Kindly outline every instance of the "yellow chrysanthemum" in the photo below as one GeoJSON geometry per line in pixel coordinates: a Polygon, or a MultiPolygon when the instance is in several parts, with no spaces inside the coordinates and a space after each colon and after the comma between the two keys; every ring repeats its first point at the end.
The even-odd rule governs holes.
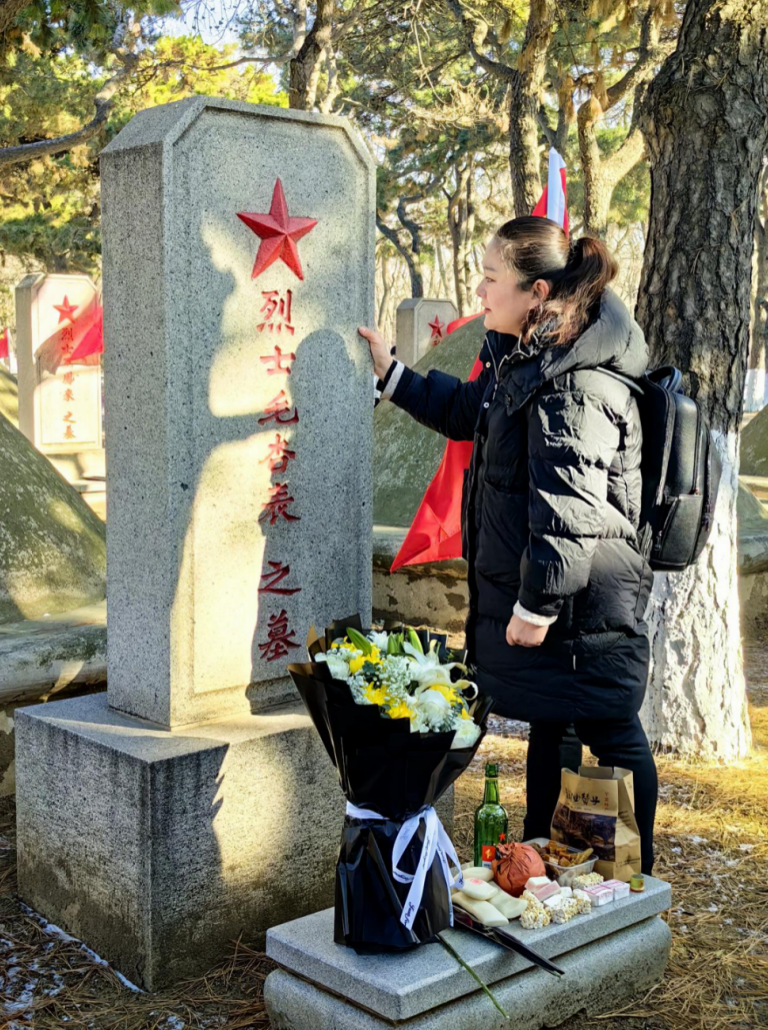
{"type": "Polygon", "coordinates": [[[371,654],[358,656],[350,660],[349,665],[350,672],[354,674],[361,670],[365,663],[369,662],[375,665],[380,665],[382,662],[378,649],[373,647],[371,654]]]}
{"type": "Polygon", "coordinates": [[[466,708],[462,708],[461,715],[460,714],[461,719],[468,720],[473,719],[469,712],[466,708]]]}
{"type": "Polygon", "coordinates": [[[389,714],[391,719],[406,718],[412,718],[414,713],[407,704],[401,702],[389,708],[389,714]]]}
{"type": "Polygon", "coordinates": [[[386,685],[376,688],[371,684],[369,684],[364,688],[363,693],[367,700],[376,705],[384,705],[386,698],[387,690],[386,685]]]}

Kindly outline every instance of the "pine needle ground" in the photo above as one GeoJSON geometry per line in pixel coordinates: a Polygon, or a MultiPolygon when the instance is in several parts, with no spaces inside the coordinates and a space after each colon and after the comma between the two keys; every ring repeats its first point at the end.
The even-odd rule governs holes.
{"type": "MultiPolygon", "coordinates": [[[[768,648],[745,649],[754,745],[749,758],[728,767],[714,767],[658,756],[660,795],[656,829],[656,875],[672,883],[673,909],[666,915],[674,937],[670,962],[662,984],[619,1011],[592,1018],[579,1014],[561,1025],[564,1030],[751,1030],[768,1026],[768,676],[768,648]]],[[[268,960],[242,940],[232,945],[226,960],[205,975],[153,996],[130,989],[110,967],[97,961],[79,942],[45,926],[21,905],[16,893],[13,807],[7,804],[0,818],[0,1030],[59,1030],[63,1027],[90,1030],[265,1030],[270,1026],[262,1001],[263,982],[271,967],[268,960]]],[[[520,840],[524,807],[525,740],[521,736],[488,735],[475,762],[457,786],[454,836],[462,859],[470,859],[473,812],[481,797],[484,762],[499,762],[502,800],[510,812],[510,834],[520,840]]]]}

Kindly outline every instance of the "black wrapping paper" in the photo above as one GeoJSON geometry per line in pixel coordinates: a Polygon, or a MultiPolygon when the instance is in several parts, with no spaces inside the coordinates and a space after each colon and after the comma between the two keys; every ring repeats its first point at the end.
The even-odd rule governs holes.
{"type": "MultiPolygon", "coordinates": [[[[434,934],[450,925],[449,895],[438,857],[427,874],[421,905],[412,927],[406,930],[399,918],[411,885],[397,882],[392,876],[392,849],[403,821],[426,807],[433,805],[470,764],[485,733],[491,699],[480,696],[470,706],[470,712],[480,727],[480,735],[472,747],[452,750],[453,732],[410,733],[410,719],[384,719],[376,705],[357,705],[347,683],[333,679],[325,662],[288,665],[291,675],[337,772],[344,797],[358,808],[372,810],[386,818],[378,820],[344,818],[336,876],[334,940],[363,954],[402,950],[430,940],[434,934]]],[[[311,657],[324,650],[350,626],[363,632],[359,616],[336,621],[321,638],[311,632],[307,647],[311,657]]],[[[415,870],[425,833],[424,821],[399,866],[411,874],[415,870]]],[[[421,630],[419,636],[426,651],[429,643],[429,634],[421,630]]],[[[438,638],[444,650],[445,637],[438,638]]]]}

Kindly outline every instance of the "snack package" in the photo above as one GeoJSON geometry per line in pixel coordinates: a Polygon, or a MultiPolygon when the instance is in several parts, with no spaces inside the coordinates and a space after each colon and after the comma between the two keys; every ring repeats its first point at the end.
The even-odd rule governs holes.
{"type": "Polygon", "coordinates": [[[591,848],[598,859],[593,870],[604,877],[628,882],[632,873],[641,872],[640,838],[634,812],[634,789],[632,772],[617,767],[581,766],[578,773],[566,769],[562,769],[560,794],[551,825],[551,835],[554,840],[582,849],[591,848]]]}

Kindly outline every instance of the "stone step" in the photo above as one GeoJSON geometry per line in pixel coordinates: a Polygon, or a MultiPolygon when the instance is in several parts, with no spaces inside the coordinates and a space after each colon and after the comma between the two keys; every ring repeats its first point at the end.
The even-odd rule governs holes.
{"type": "MultiPolygon", "coordinates": [[[[477,983],[440,944],[427,944],[399,955],[359,956],[353,950],[333,943],[333,909],[328,909],[270,929],[267,935],[267,955],[288,973],[314,984],[318,995],[334,995],[390,1024],[417,1018],[441,1006],[448,1006],[477,991],[477,983]]],[[[589,977],[600,976],[600,951],[607,966],[615,944],[613,937],[628,928],[652,921],[671,906],[671,886],[653,877],[645,877],[646,891],[601,907],[563,924],[527,931],[514,922],[510,928],[518,938],[551,960],[601,941],[595,962],[589,962],[589,977]]],[[[445,937],[473,970],[489,985],[504,982],[533,968],[530,961],[463,929],[445,930],[445,937]]],[[[295,1022],[296,1030],[337,1024],[316,1014],[315,1021],[295,1022]]],[[[555,978],[536,967],[538,982],[551,989],[555,978]]],[[[272,985],[272,998],[277,1000],[286,981],[282,978],[272,985]]],[[[650,931],[663,953],[661,938],[669,932],[664,924],[664,931],[650,931]]],[[[448,1022],[424,1022],[423,1026],[455,1025],[449,1017],[448,1022]]],[[[634,971],[630,960],[624,974],[631,980],[634,971]]],[[[489,1006],[489,1017],[496,1010],[489,1006]]],[[[421,1020],[409,1025],[422,1026],[421,1020]]]]}
{"type": "MultiPolygon", "coordinates": [[[[505,1019],[487,996],[477,988],[455,1000],[407,1020],[385,1020],[366,1006],[359,1006],[282,969],[272,972],[265,981],[264,996],[272,1030],[317,1030],[321,1027],[331,1027],[335,1030],[383,1030],[394,1026],[409,1030],[533,1030],[554,1027],[583,1009],[589,1018],[615,1010],[651,989],[661,979],[668,959],[671,937],[669,927],[657,915],[566,953],[556,963],[566,974],[559,979],[534,966],[493,983],[492,992],[509,1017],[505,1019]]],[[[454,961],[454,975],[466,975],[454,961]]]]}

